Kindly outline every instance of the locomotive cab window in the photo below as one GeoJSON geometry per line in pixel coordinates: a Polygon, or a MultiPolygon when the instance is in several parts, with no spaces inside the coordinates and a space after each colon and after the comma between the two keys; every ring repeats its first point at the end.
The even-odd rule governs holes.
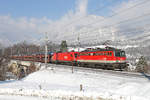
{"type": "Polygon", "coordinates": [[[110,56],[112,56],[112,52],[110,52],[110,56]]]}
{"type": "Polygon", "coordinates": [[[121,51],[121,56],[124,57],[125,57],[125,51],[121,51]]]}
{"type": "Polygon", "coordinates": [[[112,56],[112,53],[110,52],[108,52],[108,56],[112,56]]]}
{"type": "Polygon", "coordinates": [[[121,56],[120,51],[116,51],[115,54],[116,57],[120,57],[121,56]]]}
{"type": "Polygon", "coordinates": [[[116,51],[115,54],[116,57],[125,57],[125,51],[116,51]]]}

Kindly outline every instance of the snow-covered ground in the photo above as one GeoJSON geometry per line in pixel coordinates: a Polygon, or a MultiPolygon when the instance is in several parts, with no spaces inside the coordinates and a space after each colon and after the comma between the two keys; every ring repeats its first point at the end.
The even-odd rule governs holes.
{"type": "MultiPolygon", "coordinates": [[[[82,97],[87,98],[93,98],[90,100],[96,100],[94,99],[100,100],[102,100],[98,98],[108,99],[119,100],[150,100],[150,80],[146,78],[138,77],[126,76],[118,75],[107,73],[99,73],[95,72],[91,73],[92,72],[87,70],[85,71],[76,69],[72,75],[71,67],[66,69],[62,68],[57,65],[51,65],[48,67],[54,67],[54,70],[48,69],[44,69],[33,73],[21,80],[16,81],[16,80],[1,82],[0,83],[0,100],[4,95],[8,95],[12,96],[13,95],[18,96],[16,95],[22,96],[26,96],[43,97],[57,99],[59,98],[61,100],[64,98],[73,98],[73,100],[78,100],[76,99],[82,97]],[[83,87],[83,91],[80,91],[80,85],[84,86],[83,87]]],[[[8,100],[7,97],[6,100],[8,100]]]]}
{"type": "Polygon", "coordinates": [[[27,96],[23,96],[11,95],[0,95],[0,100],[51,100],[48,98],[39,97],[35,97],[31,96],[33,97],[29,96],[31,97],[27,96]]]}

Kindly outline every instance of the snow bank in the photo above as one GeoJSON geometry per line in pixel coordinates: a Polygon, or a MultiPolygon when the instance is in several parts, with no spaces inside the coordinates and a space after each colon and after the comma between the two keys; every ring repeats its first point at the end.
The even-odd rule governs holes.
{"type": "Polygon", "coordinates": [[[103,94],[95,92],[90,93],[78,92],[62,91],[50,91],[36,90],[32,90],[16,89],[0,89],[0,94],[3,95],[11,95],[26,96],[41,97],[47,98],[51,98],[51,100],[63,100],[61,99],[66,100],[109,100],[107,99],[112,100],[147,100],[149,99],[145,99],[140,97],[135,96],[131,97],[132,96],[125,96],[127,97],[123,96],[115,95],[111,95],[107,93],[104,94],[103,92],[103,94]]]}
{"type": "Polygon", "coordinates": [[[69,99],[70,98],[75,98],[71,100],[77,100],[80,98],[91,98],[91,100],[94,100],[100,98],[106,99],[121,100],[150,100],[150,87],[149,80],[145,78],[128,76],[117,75],[102,72],[100,73],[95,72],[91,73],[91,71],[85,70],[87,71],[82,70],[78,70],[76,69],[72,75],[71,70],[71,68],[65,69],[60,66],[56,65],[52,67],[58,66],[53,70],[48,69],[46,70],[42,70],[33,73],[21,80],[17,81],[12,81],[0,82],[0,94],[20,95],[29,96],[37,96],[55,98],[65,98],[69,99]],[[81,83],[83,87],[83,89],[84,90],[80,91],[80,87],[81,83]]]}

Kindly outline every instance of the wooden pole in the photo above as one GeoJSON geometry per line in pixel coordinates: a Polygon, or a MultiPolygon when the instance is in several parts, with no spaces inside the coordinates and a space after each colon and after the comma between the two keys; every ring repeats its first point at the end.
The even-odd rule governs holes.
{"type": "Polygon", "coordinates": [[[72,73],[74,73],[73,64],[73,60],[72,63],[72,73]]]}
{"type": "Polygon", "coordinates": [[[84,90],[83,89],[83,87],[81,83],[80,85],[80,91],[84,90]]]}

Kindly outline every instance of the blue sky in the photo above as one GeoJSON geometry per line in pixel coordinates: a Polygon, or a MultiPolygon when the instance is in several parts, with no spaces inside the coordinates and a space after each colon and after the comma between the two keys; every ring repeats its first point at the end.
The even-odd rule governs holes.
{"type": "Polygon", "coordinates": [[[40,18],[44,16],[49,17],[47,18],[55,19],[60,18],[58,17],[65,15],[63,14],[67,13],[68,9],[73,9],[75,6],[75,1],[73,0],[0,0],[0,14],[3,15],[9,14],[14,17],[19,17],[23,16],[30,17],[35,17],[40,18]]]}
{"type": "MultiPolygon", "coordinates": [[[[71,9],[74,12],[76,8],[77,2],[80,0],[0,0],[0,15],[11,15],[11,16],[16,18],[17,17],[34,17],[38,18],[45,17],[49,18],[53,20],[56,20],[60,18],[70,11],[71,9]]],[[[96,14],[106,16],[108,15],[110,11],[109,8],[114,6],[125,1],[129,1],[127,0],[88,0],[88,5],[87,10],[89,14],[96,14]],[[95,9],[98,9],[96,12],[95,9]]]]}

